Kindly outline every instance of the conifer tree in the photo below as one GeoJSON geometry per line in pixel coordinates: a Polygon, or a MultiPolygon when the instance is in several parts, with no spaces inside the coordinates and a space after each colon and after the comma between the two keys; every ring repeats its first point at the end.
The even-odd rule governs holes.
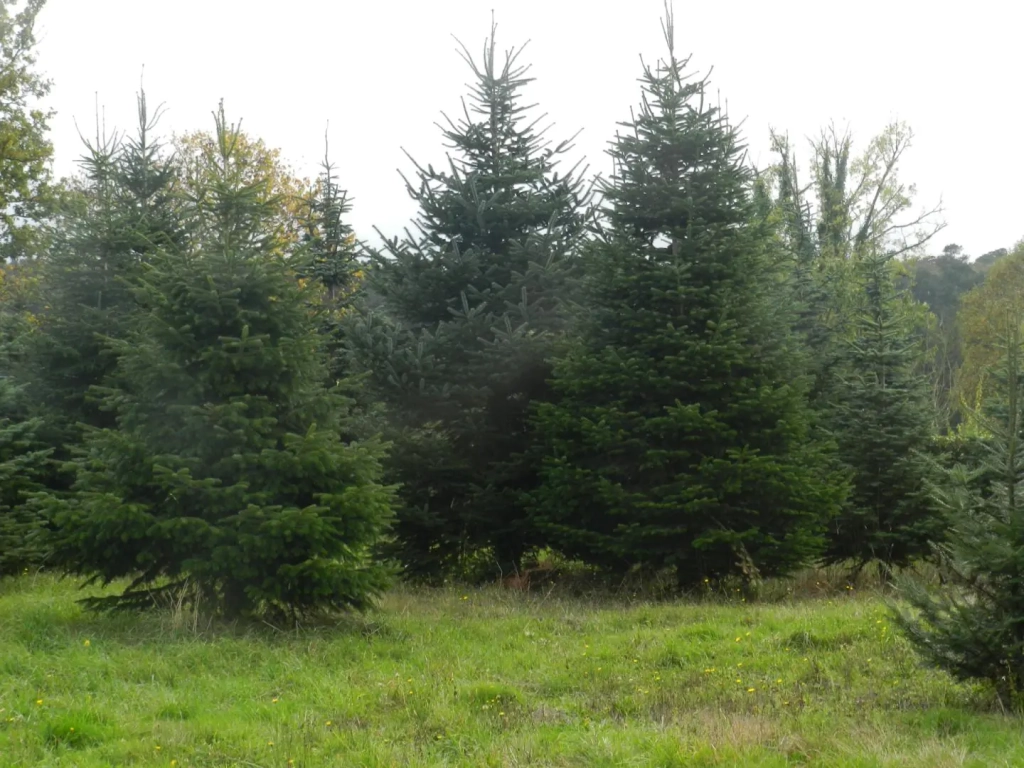
{"type": "Polygon", "coordinates": [[[106,384],[117,363],[103,339],[124,338],[132,324],[134,305],[132,285],[155,250],[182,242],[184,235],[181,206],[173,191],[176,166],[153,135],[162,110],[150,112],[144,92],[138,96],[138,133],[128,138],[98,134],[95,142],[86,142],[86,156],[82,159],[84,186],[71,196],[67,208],[58,214],[52,246],[41,268],[41,294],[48,308],[40,316],[39,330],[26,354],[25,380],[39,398],[53,445],[69,446],[79,440],[78,424],[109,426],[113,422],[90,396],[90,387],[106,384]]]}
{"type": "Polygon", "coordinates": [[[40,442],[38,435],[42,424],[38,418],[29,418],[15,388],[9,379],[0,378],[0,577],[19,573],[24,569],[42,564],[46,554],[46,546],[43,538],[44,518],[30,502],[32,494],[43,489],[50,474],[48,458],[52,451],[40,442]]]}
{"type": "Polygon", "coordinates": [[[911,313],[912,296],[896,287],[891,256],[877,250],[863,254],[856,267],[858,281],[865,289],[864,307],[852,322],[852,337],[844,341],[840,373],[828,422],[838,444],[838,457],[851,473],[850,493],[830,527],[826,561],[835,562],[852,561],[857,570],[872,560],[886,567],[904,567],[929,553],[931,543],[939,539],[946,524],[928,495],[933,463],[927,456],[934,432],[927,382],[917,373],[922,341],[916,334],[911,313]]]}
{"type": "MultiPolygon", "coordinates": [[[[40,442],[41,420],[30,416],[30,401],[23,388],[16,384],[14,374],[31,322],[12,313],[0,317],[0,332],[0,576],[15,574],[26,568],[42,565],[47,550],[41,536],[44,520],[39,511],[30,504],[31,494],[45,487],[53,474],[49,459],[52,450],[40,442]]],[[[11,291],[0,279],[0,301],[17,304],[16,291],[11,291]]],[[[11,279],[9,272],[1,278],[11,279]]]]}
{"type": "MultiPolygon", "coordinates": [[[[791,257],[793,299],[797,315],[795,328],[808,346],[813,381],[809,396],[814,410],[820,415],[826,414],[831,406],[836,368],[838,364],[837,342],[845,331],[847,314],[842,296],[849,281],[845,255],[837,254],[835,244],[842,239],[831,226],[824,209],[816,221],[804,190],[800,185],[795,153],[790,148],[788,137],[772,134],[773,149],[778,153],[776,206],[781,223],[780,236],[791,257]]],[[[824,180],[832,178],[830,154],[822,158],[825,169],[819,172],[818,194],[822,199],[823,210],[836,196],[836,189],[824,180]]],[[[836,157],[838,182],[841,190],[848,157],[836,157]]]]}
{"type": "Polygon", "coordinates": [[[370,551],[390,519],[390,490],[379,483],[381,445],[342,442],[348,403],[327,390],[316,318],[310,312],[309,288],[303,288],[263,221],[276,211],[261,189],[245,182],[233,157],[239,130],[227,124],[222,108],[216,115],[219,161],[207,184],[195,198],[186,245],[165,244],[152,257],[135,293],[140,308],[131,335],[111,342],[119,359],[115,386],[106,388],[103,403],[116,416],[116,426],[89,431],[82,456],[75,461],[76,478],[72,495],[47,501],[56,524],[55,555],[61,567],[95,581],[132,580],[122,595],[90,601],[97,608],[147,605],[158,595],[191,583],[202,600],[233,616],[274,610],[293,615],[328,608],[364,607],[386,584],[387,570],[370,561],[370,551]]]}
{"type": "Polygon", "coordinates": [[[353,296],[359,285],[364,270],[359,261],[360,249],[353,230],[344,217],[351,211],[351,202],[346,191],[339,186],[334,165],[330,160],[329,153],[325,152],[321,173],[315,188],[305,200],[305,209],[301,218],[302,246],[296,258],[301,261],[300,271],[303,280],[312,280],[319,286],[317,302],[321,310],[321,331],[325,338],[330,380],[335,383],[351,373],[344,338],[343,315],[351,310],[353,296]]]}
{"type": "Polygon", "coordinates": [[[306,201],[307,210],[302,223],[303,231],[302,241],[305,246],[304,258],[307,264],[304,271],[308,277],[319,282],[326,292],[327,301],[333,305],[341,302],[353,289],[359,267],[358,260],[358,247],[354,231],[345,219],[352,206],[346,190],[342,189],[338,183],[335,166],[330,159],[329,152],[325,152],[316,190],[306,201]]]}
{"type": "Polygon", "coordinates": [[[403,504],[396,527],[396,554],[411,575],[436,576],[456,567],[467,555],[489,549],[492,563],[504,570],[514,567],[532,544],[516,485],[529,485],[536,473],[527,463],[526,421],[530,401],[545,398],[548,356],[565,324],[557,299],[565,293],[573,251],[582,234],[588,195],[574,169],[562,176],[555,166],[572,145],[569,140],[551,146],[520,97],[531,79],[517,49],[499,59],[493,27],[480,63],[462,49],[475,81],[460,121],[448,120],[443,132],[450,153],[446,168],[416,165],[416,176],[406,187],[420,209],[414,232],[388,243],[371,285],[389,317],[374,322],[381,336],[363,346],[391,350],[373,368],[398,430],[392,468],[401,484],[403,504]]]}
{"type": "Polygon", "coordinates": [[[792,322],[771,224],[759,211],[737,131],[705,100],[707,81],[690,79],[675,54],[671,11],[663,25],[669,56],[656,67],[644,66],[641,108],[611,149],[617,172],[604,188],[606,232],[586,253],[585,306],[579,345],[555,366],[555,401],[538,407],[534,424],[545,449],[543,484],[533,496],[536,517],[566,554],[618,571],[634,566],[674,569],[681,588],[738,573],[748,578],[789,572],[820,552],[822,529],[835,501],[818,447],[809,437],[806,364],[790,330],[792,322]]]}
{"type": "Polygon", "coordinates": [[[1004,358],[992,373],[993,382],[983,413],[977,417],[991,436],[980,467],[971,471],[962,465],[952,468],[945,482],[936,488],[936,499],[950,519],[947,540],[936,548],[945,586],[939,593],[918,582],[906,580],[903,589],[914,611],[896,614],[900,624],[926,661],[962,680],[982,680],[992,684],[1004,704],[1020,704],[1024,684],[1024,592],[1020,589],[1024,579],[1024,369],[1024,333],[1019,312],[1006,312],[1001,343],[1004,358]],[[978,474],[990,478],[990,486],[981,490],[975,487],[978,474]]]}

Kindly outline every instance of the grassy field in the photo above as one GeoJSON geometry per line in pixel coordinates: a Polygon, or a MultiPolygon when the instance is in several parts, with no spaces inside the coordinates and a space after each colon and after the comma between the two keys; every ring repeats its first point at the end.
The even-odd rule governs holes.
{"type": "Polygon", "coordinates": [[[268,627],[211,626],[183,613],[114,618],[82,614],[75,586],[43,576],[0,582],[0,766],[175,766],[317,767],[322,766],[928,766],[1024,766],[1024,721],[998,711],[988,695],[921,668],[907,645],[894,633],[883,600],[856,592],[755,605],[723,599],[684,603],[571,599],[497,591],[397,591],[376,612],[331,626],[284,633],[268,627]]]}

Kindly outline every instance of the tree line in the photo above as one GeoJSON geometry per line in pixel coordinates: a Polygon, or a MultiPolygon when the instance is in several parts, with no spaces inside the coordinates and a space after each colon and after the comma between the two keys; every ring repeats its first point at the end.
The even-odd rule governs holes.
{"type": "Polygon", "coordinates": [[[58,182],[50,177],[45,113],[27,106],[49,86],[34,70],[32,25],[44,1],[0,3],[4,146],[18,149],[0,169],[5,216],[0,224],[0,575],[43,567],[124,588],[86,602],[96,608],[145,607],[172,593],[232,616],[366,607],[396,576],[413,581],[486,580],[519,571],[547,550],[613,575],[669,573],[680,592],[726,582],[751,585],[817,563],[846,564],[854,573],[875,562],[885,574],[928,559],[947,571],[959,592],[913,591],[904,626],[932,659],[959,674],[1018,682],[1024,673],[1024,634],[1012,619],[1024,545],[1016,487],[1021,478],[1019,356],[1024,244],[970,260],[956,244],[930,256],[942,224],[940,207],[919,211],[898,167],[914,138],[907,125],[893,123],[857,154],[851,136],[830,126],[811,142],[808,178],[787,135],[774,134],[772,167],[752,167],[740,131],[709,97],[709,82],[676,53],[671,10],[666,9],[664,56],[641,70],[641,98],[611,142],[612,174],[596,180],[562,162],[573,141],[550,139],[521,99],[532,78],[519,49],[499,54],[493,28],[480,57],[461,49],[474,80],[462,116],[444,122],[445,166],[417,164],[405,185],[419,212],[407,231],[370,247],[346,223],[352,206],[328,155],[316,182],[297,180],[279,156],[217,109],[212,130],[164,139],[144,93],[133,132],[89,139],[78,176],[58,182]]]}

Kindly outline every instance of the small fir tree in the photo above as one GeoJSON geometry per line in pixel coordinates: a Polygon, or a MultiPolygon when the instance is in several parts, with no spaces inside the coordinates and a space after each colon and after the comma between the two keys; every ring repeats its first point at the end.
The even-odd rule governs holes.
{"type": "Polygon", "coordinates": [[[347,403],[327,390],[315,316],[311,317],[309,297],[261,219],[275,210],[259,188],[243,181],[232,158],[239,131],[226,123],[222,109],[216,116],[219,164],[195,202],[188,248],[163,248],[153,257],[135,294],[140,307],[135,330],[125,341],[111,341],[118,356],[117,386],[105,390],[104,404],[116,417],[116,426],[91,431],[75,467],[77,474],[71,497],[47,501],[56,522],[56,559],[67,571],[106,583],[123,577],[132,580],[121,596],[91,600],[90,605],[117,607],[148,604],[157,594],[192,583],[201,598],[233,616],[269,610],[297,614],[328,608],[364,607],[387,584],[387,571],[370,560],[370,551],[389,522],[391,491],[379,483],[382,447],[374,442],[344,444],[339,435],[345,427],[347,403]]]}
{"type": "Polygon", "coordinates": [[[349,377],[351,369],[345,343],[344,315],[351,311],[353,295],[358,288],[363,271],[358,260],[360,251],[354,232],[345,217],[351,210],[351,204],[346,191],[339,186],[334,165],[326,152],[315,187],[306,198],[300,219],[303,232],[299,251],[292,256],[303,281],[312,281],[320,319],[320,331],[324,339],[328,362],[328,376],[332,386],[349,377]]]}
{"type": "Polygon", "coordinates": [[[826,562],[852,561],[856,570],[874,560],[885,568],[906,566],[929,553],[931,543],[940,539],[946,523],[933,504],[928,487],[934,475],[934,462],[927,457],[935,435],[927,382],[917,373],[922,347],[911,316],[911,295],[896,286],[892,258],[877,250],[863,255],[857,265],[858,279],[865,289],[864,307],[852,324],[853,336],[843,342],[843,353],[828,422],[839,447],[838,455],[851,476],[850,493],[829,529],[826,562]]]}
{"type": "Polygon", "coordinates": [[[951,470],[945,483],[936,489],[936,497],[951,519],[946,542],[936,548],[945,586],[939,593],[918,582],[905,580],[904,593],[915,612],[900,612],[896,617],[908,637],[929,664],[947,671],[960,680],[984,680],[993,685],[1003,703],[1020,705],[1024,682],[1024,542],[1024,334],[1019,313],[1008,313],[1002,342],[1003,360],[995,371],[986,412],[977,416],[990,434],[986,454],[979,469],[971,471],[961,465],[951,470]],[[972,486],[979,471],[993,479],[985,492],[972,486]]]}
{"type": "Polygon", "coordinates": [[[353,291],[360,272],[358,244],[353,229],[344,218],[353,207],[347,192],[339,186],[335,167],[326,151],[316,189],[306,200],[302,226],[303,259],[307,265],[302,269],[306,278],[315,280],[324,288],[326,301],[332,308],[340,305],[353,291]]]}
{"type": "Polygon", "coordinates": [[[757,205],[737,132],[705,99],[706,81],[689,80],[675,52],[670,11],[664,29],[669,55],[657,68],[645,67],[641,109],[610,150],[617,170],[605,190],[607,230],[586,254],[585,307],[580,344],[555,366],[555,401],[538,407],[534,424],[545,451],[542,486],[532,495],[537,521],[566,554],[618,571],[634,566],[674,568],[681,588],[737,573],[746,577],[786,573],[819,553],[823,526],[836,501],[817,445],[809,438],[805,362],[795,342],[773,231],[757,205]]]}

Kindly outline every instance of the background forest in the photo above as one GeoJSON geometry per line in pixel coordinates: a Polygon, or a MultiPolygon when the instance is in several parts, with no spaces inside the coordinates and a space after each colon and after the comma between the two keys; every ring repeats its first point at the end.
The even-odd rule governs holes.
{"type": "Polygon", "coordinates": [[[574,139],[543,129],[528,97],[531,75],[519,49],[499,49],[493,28],[483,51],[461,49],[471,81],[462,112],[440,122],[447,164],[417,165],[405,184],[419,214],[403,233],[381,232],[375,246],[346,222],[352,203],[327,151],[317,180],[295,178],[285,159],[218,106],[207,129],[167,137],[160,132],[160,109],[140,91],[137,125],[87,138],[78,175],[56,180],[50,172],[46,78],[35,69],[33,25],[44,1],[0,2],[0,576],[48,570],[119,588],[86,602],[92,608],[141,608],[184,600],[225,616],[297,620],[335,609],[366,608],[396,580],[430,584],[511,581],[520,586],[581,571],[606,584],[655,583],[673,594],[735,589],[755,598],[760,583],[824,563],[901,582],[901,624],[925,658],[961,677],[989,680],[1004,701],[1014,700],[1024,681],[1024,517],[1021,510],[1021,325],[1024,306],[1024,242],[982,255],[942,241],[942,206],[920,200],[899,170],[914,141],[911,127],[899,122],[866,139],[828,123],[810,143],[773,134],[773,163],[757,168],[707,80],[676,50],[671,13],[666,13],[663,56],[641,70],[638,96],[609,145],[615,172],[600,178],[560,162],[574,139]],[[924,562],[943,582],[905,576],[924,562]]]}

